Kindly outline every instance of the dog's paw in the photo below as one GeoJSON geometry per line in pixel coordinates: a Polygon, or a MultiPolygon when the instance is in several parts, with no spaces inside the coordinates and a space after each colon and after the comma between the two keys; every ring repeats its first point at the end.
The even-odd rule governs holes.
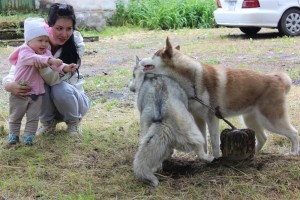
{"type": "Polygon", "coordinates": [[[157,178],[157,176],[156,178],[153,174],[153,176],[146,178],[139,179],[146,184],[147,184],[154,187],[158,186],[159,182],[157,178]]]}
{"type": "Polygon", "coordinates": [[[300,152],[291,152],[289,153],[284,154],[286,155],[299,156],[300,154],[300,152]]]}
{"type": "Polygon", "coordinates": [[[139,179],[138,180],[146,184],[154,187],[158,186],[159,182],[158,178],[153,174],[152,173],[142,174],[136,174],[135,172],[135,176],[139,179]]]}
{"type": "Polygon", "coordinates": [[[159,182],[157,178],[156,179],[152,180],[154,179],[151,180],[150,185],[154,187],[158,186],[159,182]]]}
{"type": "Polygon", "coordinates": [[[207,163],[211,163],[213,161],[214,157],[209,155],[204,155],[200,157],[198,157],[199,159],[200,160],[207,163]]]}

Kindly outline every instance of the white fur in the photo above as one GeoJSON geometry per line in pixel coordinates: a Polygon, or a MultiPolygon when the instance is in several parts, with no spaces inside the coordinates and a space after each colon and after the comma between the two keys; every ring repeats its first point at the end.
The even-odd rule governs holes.
{"type": "Polygon", "coordinates": [[[137,69],[135,72],[136,77],[130,84],[131,91],[138,91],[137,105],[140,112],[141,134],[141,138],[138,150],[135,156],[133,164],[133,170],[136,177],[140,180],[153,186],[157,186],[159,182],[154,173],[161,167],[164,160],[171,156],[173,149],[176,149],[188,152],[194,151],[200,160],[209,161],[213,159],[206,154],[205,144],[205,140],[198,128],[193,117],[188,111],[188,99],[183,89],[175,82],[166,76],[148,75],[144,79],[144,73],[137,69]]]}

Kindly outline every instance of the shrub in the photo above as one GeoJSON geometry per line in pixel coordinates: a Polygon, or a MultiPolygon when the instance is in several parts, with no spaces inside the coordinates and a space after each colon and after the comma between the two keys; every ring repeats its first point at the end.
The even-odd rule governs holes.
{"type": "Polygon", "coordinates": [[[109,23],[114,26],[133,25],[137,25],[144,28],[153,29],[161,29],[165,30],[167,29],[194,28],[208,28],[216,26],[213,15],[213,12],[216,8],[216,4],[214,0],[129,0],[128,5],[126,5],[120,1],[117,2],[117,9],[115,14],[109,23]]]}

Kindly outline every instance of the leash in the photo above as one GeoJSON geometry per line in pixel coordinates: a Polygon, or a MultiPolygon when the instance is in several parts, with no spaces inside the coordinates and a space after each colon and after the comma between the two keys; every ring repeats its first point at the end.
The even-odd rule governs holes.
{"type": "Polygon", "coordinates": [[[217,118],[221,119],[233,129],[236,129],[236,127],[231,123],[223,117],[222,113],[220,112],[220,108],[218,105],[216,108],[212,108],[211,106],[206,104],[200,99],[196,96],[196,93],[195,96],[190,98],[191,99],[198,101],[199,103],[206,107],[213,113],[214,113],[217,118]]]}
{"type": "MultiPolygon", "coordinates": [[[[235,126],[226,119],[223,116],[220,110],[220,107],[218,106],[215,108],[211,107],[211,106],[204,103],[201,99],[197,97],[196,92],[195,85],[194,87],[195,94],[194,96],[189,98],[190,99],[196,100],[197,101],[201,104],[209,109],[217,118],[221,119],[228,125],[233,129],[238,129],[235,126]]],[[[165,76],[171,79],[173,78],[169,76],[164,74],[147,73],[145,73],[145,77],[147,75],[152,75],[153,77],[158,76],[165,76]]]]}

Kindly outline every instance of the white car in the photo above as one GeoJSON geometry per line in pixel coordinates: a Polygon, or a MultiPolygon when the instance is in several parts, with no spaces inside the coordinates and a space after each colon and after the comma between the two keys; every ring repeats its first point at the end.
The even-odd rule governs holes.
{"type": "Polygon", "coordinates": [[[290,36],[295,36],[300,35],[300,0],[217,0],[218,9],[214,11],[214,16],[217,24],[228,27],[239,27],[242,32],[246,34],[251,35],[255,34],[260,31],[261,27],[272,28],[278,28],[279,32],[282,34],[290,36]]]}

